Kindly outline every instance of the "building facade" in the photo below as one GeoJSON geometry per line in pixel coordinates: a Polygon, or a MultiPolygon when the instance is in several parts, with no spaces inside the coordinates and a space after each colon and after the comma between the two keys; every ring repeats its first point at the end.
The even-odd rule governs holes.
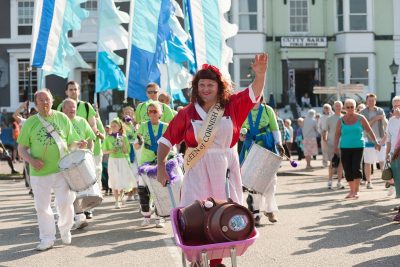
{"type": "MultiPolygon", "coordinates": [[[[365,85],[364,93],[373,92],[377,94],[380,101],[389,101],[393,90],[393,79],[389,67],[393,59],[399,64],[400,60],[400,1],[396,0],[232,0],[231,10],[227,15],[229,21],[238,25],[239,33],[228,41],[234,52],[233,64],[230,64],[230,72],[237,87],[243,88],[249,84],[253,77],[250,66],[251,61],[255,53],[268,52],[270,57],[267,81],[267,93],[272,93],[279,104],[285,105],[294,100],[298,101],[306,92],[310,95],[314,105],[319,104],[312,92],[312,87],[318,84],[324,86],[336,86],[338,82],[346,84],[353,83],[361,83],[365,85]]],[[[0,106],[10,111],[14,110],[26,99],[29,83],[32,89],[30,95],[38,88],[38,75],[35,69],[29,72],[29,64],[34,0],[3,0],[0,11],[0,95],[0,106]]],[[[94,67],[96,58],[96,34],[97,0],[89,0],[82,6],[91,12],[89,18],[83,21],[82,31],[70,33],[70,40],[89,64],[94,67]]],[[[82,89],[82,99],[93,102],[95,69],[75,69],[68,79],[80,82],[82,89]]],[[[55,76],[48,76],[42,85],[52,90],[58,99],[64,98],[64,87],[66,80],[55,76]]],[[[122,101],[123,95],[119,92],[113,91],[100,96],[100,106],[109,106],[122,101]]],[[[124,11],[129,11],[129,2],[116,3],[124,11]]]]}
{"type": "Polygon", "coordinates": [[[229,18],[231,22],[239,25],[239,33],[229,41],[234,51],[234,62],[232,67],[233,79],[239,87],[244,87],[251,79],[250,63],[254,53],[263,52],[268,52],[270,57],[267,84],[267,92],[273,94],[278,103],[284,105],[296,99],[298,103],[305,93],[310,94],[313,106],[319,104],[318,97],[313,95],[312,87],[316,85],[329,86],[336,86],[338,82],[345,84],[364,83],[364,93],[357,97],[362,99],[368,91],[376,93],[379,101],[389,101],[393,90],[393,79],[389,67],[393,59],[400,64],[399,46],[400,10],[400,1],[391,0],[267,0],[233,0],[229,18]]]}

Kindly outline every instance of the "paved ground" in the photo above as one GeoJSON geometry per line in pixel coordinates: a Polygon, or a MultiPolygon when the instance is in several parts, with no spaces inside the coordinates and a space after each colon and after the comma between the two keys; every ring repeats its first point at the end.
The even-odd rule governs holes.
{"type": "MultiPolygon", "coordinates": [[[[344,200],[347,190],[326,190],[325,169],[319,168],[312,172],[304,172],[304,160],[297,169],[292,169],[286,161],[282,167],[283,176],[279,176],[279,184],[277,198],[280,207],[279,222],[273,225],[263,220],[264,225],[259,228],[260,237],[252,247],[242,256],[237,259],[240,266],[400,266],[400,225],[392,223],[391,219],[395,213],[392,209],[400,201],[387,197],[381,181],[377,177],[374,190],[368,190],[362,187],[360,199],[351,201],[344,200]]],[[[137,202],[128,203],[122,210],[114,210],[112,197],[107,196],[102,206],[96,210],[95,217],[84,230],[73,232],[72,246],[64,246],[58,239],[54,249],[40,253],[33,250],[38,240],[38,232],[32,199],[27,193],[23,181],[19,180],[7,179],[0,180],[0,266],[149,266],[180,266],[180,252],[175,246],[171,237],[172,232],[169,223],[165,229],[157,229],[153,227],[141,228],[137,202]]],[[[9,173],[6,163],[0,161],[0,173],[9,173]]],[[[315,166],[321,165],[320,161],[314,161],[315,166]]]]}

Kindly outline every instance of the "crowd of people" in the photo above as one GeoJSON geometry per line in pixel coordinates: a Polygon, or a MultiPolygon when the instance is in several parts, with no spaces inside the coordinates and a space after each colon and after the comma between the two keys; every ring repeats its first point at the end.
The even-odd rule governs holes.
{"type": "MultiPolygon", "coordinates": [[[[135,109],[129,106],[124,107],[120,116],[104,126],[96,106],[80,100],[80,85],[73,81],[68,82],[65,89],[66,99],[54,110],[52,93],[46,89],[37,90],[34,97],[37,114],[32,110],[27,120],[19,114],[23,107],[14,114],[21,127],[17,140],[19,154],[29,166],[29,184],[32,189],[38,220],[40,239],[37,250],[47,250],[53,246],[56,238],[56,229],[51,207],[51,193],[53,189],[59,217],[57,222],[63,244],[71,244],[71,229],[82,229],[88,225],[87,219],[93,217],[93,209],[84,210],[60,172],[59,162],[70,150],[85,149],[92,151],[95,165],[97,185],[104,191],[104,195],[114,195],[116,209],[124,208],[125,201],[138,200],[143,218],[141,226],[151,226],[151,218],[155,216],[155,227],[164,227],[165,219],[157,214],[153,204],[148,182],[138,173],[138,168],[147,164],[157,167],[157,180],[165,187],[171,179],[166,166],[168,159],[180,152],[185,152],[183,167],[184,173],[179,202],[179,206],[188,206],[195,201],[213,197],[217,199],[227,199],[226,187],[231,198],[238,203],[243,203],[243,190],[240,169],[254,142],[274,153],[290,158],[295,146],[299,159],[305,158],[307,171],[313,171],[311,163],[319,151],[319,140],[323,158],[323,165],[328,171],[328,189],[332,189],[333,177],[337,174],[337,188],[344,189],[343,175],[350,189],[346,199],[359,199],[359,187],[365,177],[367,189],[372,189],[372,166],[378,162],[382,171],[384,161],[391,161],[395,180],[388,181],[387,186],[393,194],[396,187],[396,194],[400,198],[400,181],[396,181],[397,167],[400,174],[400,164],[395,164],[400,152],[399,132],[400,126],[400,96],[392,100],[393,106],[392,117],[387,121],[384,110],[376,106],[376,95],[367,94],[366,107],[358,109],[354,100],[348,99],[343,103],[337,100],[332,106],[324,104],[322,114],[318,114],[311,108],[306,117],[297,119],[297,127],[293,128],[291,119],[282,120],[277,111],[264,103],[262,95],[266,79],[268,55],[255,55],[252,67],[255,77],[251,85],[241,92],[233,93],[232,87],[215,66],[205,64],[193,77],[190,103],[185,107],[175,110],[170,107],[171,97],[160,90],[156,83],[150,83],[146,88],[146,94],[149,100],[138,105],[135,109]]],[[[263,194],[248,189],[246,202],[255,219],[256,226],[260,225],[262,213],[273,223],[278,221],[276,214],[278,207],[275,196],[278,179],[275,174],[271,184],[263,194]]],[[[211,266],[223,266],[220,259],[211,261],[211,266]]],[[[400,221],[400,214],[395,219],[400,221]]]]}

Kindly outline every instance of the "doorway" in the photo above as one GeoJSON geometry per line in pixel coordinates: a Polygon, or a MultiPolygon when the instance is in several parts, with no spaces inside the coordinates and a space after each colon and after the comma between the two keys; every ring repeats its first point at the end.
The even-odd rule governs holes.
{"type": "Polygon", "coordinates": [[[306,92],[310,98],[311,105],[314,107],[318,105],[318,101],[313,93],[313,88],[315,84],[315,79],[314,81],[315,74],[315,70],[313,69],[296,69],[295,72],[295,78],[296,98],[298,103],[301,104],[301,97],[305,95],[306,92]]]}
{"type": "Polygon", "coordinates": [[[95,83],[95,71],[91,71],[83,70],[81,72],[81,100],[86,101],[90,103],[94,103],[95,83]]]}

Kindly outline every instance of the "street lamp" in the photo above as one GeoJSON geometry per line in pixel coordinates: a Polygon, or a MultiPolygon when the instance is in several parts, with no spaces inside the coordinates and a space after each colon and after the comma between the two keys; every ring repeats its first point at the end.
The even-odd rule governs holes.
{"type": "Polygon", "coordinates": [[[389,65],[389,66],[391,73],[393,77],[393,84],[394,90],[393,88],[393,93],[392,100],[396,95],[396,82],[397,84],[396,80],[397,72],[398,74],[399,65],[395,63],[395,62],[394,58],[391,65],[389,65]]]}

